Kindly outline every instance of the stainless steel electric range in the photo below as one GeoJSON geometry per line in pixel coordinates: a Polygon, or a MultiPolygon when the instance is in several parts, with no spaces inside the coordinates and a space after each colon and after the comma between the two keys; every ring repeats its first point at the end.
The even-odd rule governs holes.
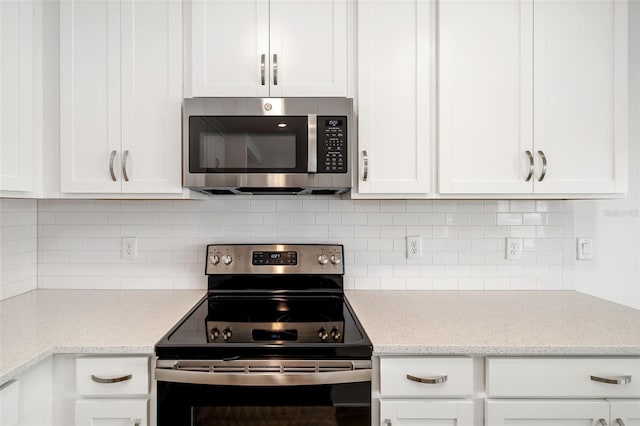
{"type": "Polygon", "coordinates": [[[207,425],[252,426],[369,426],[371,421],[371,343],[343,294],[343,247],[339,245],[208,245],[205,273],[208,277],[208,293],[156,345],[157,414],[158,426],[203,426],[207,425]]]}

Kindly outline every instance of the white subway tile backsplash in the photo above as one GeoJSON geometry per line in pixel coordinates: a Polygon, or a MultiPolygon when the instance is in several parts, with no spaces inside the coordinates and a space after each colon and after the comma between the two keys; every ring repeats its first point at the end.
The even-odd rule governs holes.
{"type": "MultiPolygon", "coordinates": [[[[3,222],[3,247],[14,247],[12,238],[27,235],[32,226],[32,252],[38,240],[39,286],[45,288],[205,288],[207,279],[203,276],[205,244],[210,243],[258,243],[279,242],[302,243],[339,243],[345,246],[345,287],[355,289],[565,289],[562,265],[565,245],[564,229],[572,230],[571,215],[564,215],[563,201],[445,200],[345,200],[287,197],[220,197],[202,201],[140,201],[44,200],[39,202],[38,225],[26,223],[27,231],[14,221],[32,221],[36,214],[6,218],[3,222]],[[505,237],[523,238],[523,258],[517,262],[504,260],[505,237]],[[138,237],[138,259],[121,260],[120,243],[123,236],[138,237]],[[406,236],[421,235],[423,251],[420,259],[406,259],[406,236]]],[[[11,264],[20,262],[3,254],[11,264]]],[[[13,272],[2,277],[16,277],[13,272]]]]}

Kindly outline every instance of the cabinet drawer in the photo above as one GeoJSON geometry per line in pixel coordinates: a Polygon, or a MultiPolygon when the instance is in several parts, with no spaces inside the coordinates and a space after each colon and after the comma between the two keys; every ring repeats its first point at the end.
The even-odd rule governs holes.
{"type": "Polygon", "coordinates": [[[471,358],[405,357],[380,358],[380,384],[382,397],[460,397],[473,395],[473,366],[471,358]],[[435,380],[440,383],[428,383],[435,380]],[[414,381],[423,379],[425,382],[414,381]],[[409,377],[415,378],[412,381],[409,377]]]}
{"type": "Polygon", "coordinates": [[[149,393],[149,375],[148,356],[140,357],[81,357],[76,359],[76,389],[78,394],[83,395],[145,395],[149,393]]]}
{"type": "Polygon", "coordinates": [[[583,398],[593,397],[597,398],[608,397],[640,397],[640,358],[487,358],[487,394],[491,397],[526,397],[541,398],[554,397],[583,398]],[[607,379],[626,377],[631,376],[630,383],[615,384],[603,383],[594,379],[597,377],[607,379]]]}

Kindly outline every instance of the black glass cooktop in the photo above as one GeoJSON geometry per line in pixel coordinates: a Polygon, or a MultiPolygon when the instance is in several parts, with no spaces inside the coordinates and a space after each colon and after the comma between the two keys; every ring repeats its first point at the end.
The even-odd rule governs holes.
{"type": "Polygon", "coordinates": [[[324,357],[371,358],[371,343],[358,322],[350,306],[341,294],[274,294],[254,293],[230,294],[210,292],[156,344],[156,353],[160,358],[183,359],[228,358],[289,356],[299,358],[324,357]]]}

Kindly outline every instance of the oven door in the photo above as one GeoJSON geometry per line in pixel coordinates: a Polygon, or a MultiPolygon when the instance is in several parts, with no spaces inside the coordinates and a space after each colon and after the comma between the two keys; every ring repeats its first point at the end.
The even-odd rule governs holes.
{"type": "Polygon", "coordinates": [[[190,115],[188,119],[188,167],[191,174],[233,173],[238,174],[269,173],[300,173],[315,172],[317,159],[316,152],[316,115],[288,116],[208,116],[190,115]]]}
{"type": "MultiPolygon", "coordinates": [[[[220,361],[218,365],[182,366],[175,363],[172,369],[156,368],[157,390],[157,420],[158,426],[323,426],[369,426],[371,422],[371,376],[370,361],[367,368],[355,365],[349,370],[340,365],[330,366],[310,365],[305,361],[294,361],[276,366],[272,361],[260,363],[244,363],[244,372],[237,372],[238,365],[220,361]]],[[[158,361],[160,366],[167,361],[158,361]]]]}

